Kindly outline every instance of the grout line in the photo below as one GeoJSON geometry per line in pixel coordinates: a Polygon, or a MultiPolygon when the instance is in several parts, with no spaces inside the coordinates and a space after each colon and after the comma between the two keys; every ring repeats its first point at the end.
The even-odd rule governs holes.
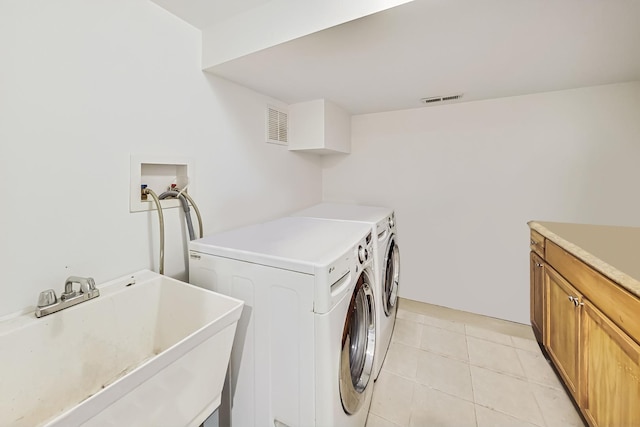
{"type": "Polygon", "coordinates": [[[492,407],[478,403],[475,405],[480,406],[491,411],[496,412],[500,414],[508,417],[514,420],[514,421],[523,422],[539,427],[547,427],[546,422],[543,416],[543,422],[546,424],[542,425],[538,424],[534,422],[521,419],[513,415],[492,407]]]}
{"type": "Polygon", "coordinates": [[[465,323],[465,343],[467,350],[467,367],[470,380],[471,384],[471,390],[473,402],[473,407],[476,426],[478,427],[478,419],[476,409],[476,400],[474,383],[473,378],[471,371],[471,360],[469,350],[467,330],[466,327],[467,326],[465,323]]]}
{"type": "Polygon", "coordinates": [[[543,427],[547,427],[548,425],[544,412],[540,404],[536,395],[531,387],[531,385],[528,381],[528,387],[530,392],[533,397],[537,407],[540,413],[544,426],[540,426],[543,427]]]}
{"type": "Polygon", "coordinates": [[[505,347],[509,347],[514,349],[518,348],[515,346],[494,341],[485,337],[480,337],[467,333],[466,332],[466,336],[479,340],[480,340],[494,344],[500,345],[505,347]]]}
{"type": "MultiPolygon", "coordinates": [[[[466,335],[466,332],[464,331],[460,332],[455,330],[449,329],[445,327],[440,326],[427,323],[423,323],[423,326],[428,326],[436,328],[443,330],[460,335],[466,335]]],[[[465,324],[463,323],[459,323],[464,326],[465,324]]]]}
{"type": "MultiPolygon", "coordinates": [[[[372,412],[367,413],[370,414],[372,414],[377,417],[382,419],[393,425],[393,426],[402,427],[402,426],[382,416],[372,412]]],[[[368,422],[368,418],[367,416],[367,420],[368,422]]]]}
{"type": "MultiPolygon", "coordinates": [[[[516,351],[517,356],[522,368],[525,373],[525,378],[529,383],[557,390],[565,390],[559,382],[557,386],[545,383],[535,379],[536,378],[529,378],[525,369],[524,368],[524,364],[521,357],[519,352],[518,352],[516,348],[516,351]]],[[[540,356],[545,362],[545,369],[551,372],[556,379],[557,377],[555,373],[544,357],[541,353],[540,356]]],[[[528,352],[522,349],[518,349],[526,353],[528,352]]],[[[527,353],[532,353],[531,351],[527,353]]]]}
{"type": "MultiPolygon", "coordinates": [[[[440,326],[427,323],[423,322],[419,322],[411,319],[403,318],[397,318],[397,320],[401,320],[405,322],[412,322],[422,326],[427,326],[436,328],[461,335],[466,334],[465,330],[461,332],[450,329],[440,326]]],[[[456,323],[464,326],[465,324],[461,322],[453,322],[451,323],[456,323]]]]}
{"type": "Polygon", "coordinates": [[[471,360],[469,350],[468,340],[468,336],[466,333],[466,323],[465,325],[465,333],[464,338],[465,346],[466,350],[467,362],[470,366],[471,363],[471,360]]]}
{"type": "MultiPolygon", "coordinates": [[[[478,416],[476,408],[477,403],[476,402],[476,394],[475,390],[473,377],[471,371],[471,361],[469,351],[468,340],[467,342],[468,335],[465,333],[465,341],[467,348],[467,359],[468,357],[467,367],[471,385],[471,395],[472,395],[474,415],[476,427],[478,427],[478,416]]],[[[466,323],[465,325],[465,331],[466,333],[466,323]]]]}
{"type": "Polygon", "coordinates": [[[528,382],[530,380],[528,376],[521,358],[516,348],[515,352],[519,363],[523,373],[528,382]]]}
{"type": "MultiPolygon", "coordinates": [[[[469,364],[469,360],[467,359],[462,359],[451,355],[440,353],[437,352],[430,349],[420,348],[419,349],[419,350],[438,356],[439,356],[452,360],[464,363],[469,364]]],[[[467,353],[468,355],[468,350],[467,353]]]]}
{"type": "Polygon", "coordinates": [[[479,427],[478,424],[478,417],[476,408],[477,406],[474,401],[473,406],[474,415],[475,423],[475,427],[479,427]]]}
{"type": "Polygon", "coordinates": [[[412,392],[411,401],[409,407],[409,418],[407,423],[407,427],[411,425],[411,421],[414,414],[413,413],[414,402],[416,393],[416,387],[417,383],[414,379],[412,387],[412,392]]]}
{"type": "MultiPolygon", "coordinates": [[[[474,404],[476,403],[475,389],[474,384],[473,377],[471,373],[471,362],[469,354],[467,355],[469,359],[467,363],[468,367],[469,376],[470,376],[472,392],[472,396],[474,404]]],[[[467,344],[467,354],[468,352],[468,342],[467,344]]],[[[465,338],[465,343],[466,341],[466,336],[465,338]]]]}
{"type": "Polygon", "coordinates": [[[484,369],[491,372],[502,375],[512,378],[527,382],[530,382],[527,380],[529,379],[524,376],[520,376],[512,373],[501,371],[499,371],[494,368],[489,367],[481,365],[474,363],[470,363],[470,367],[471,366],[479,368],[484,369]]]}

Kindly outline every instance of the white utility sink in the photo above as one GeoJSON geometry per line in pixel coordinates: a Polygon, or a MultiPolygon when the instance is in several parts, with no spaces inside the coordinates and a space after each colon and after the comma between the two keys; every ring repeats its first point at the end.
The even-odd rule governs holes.
{"type": "Polygon", "coordinates": [[[96,298],[39,319],[31,312],[3,319],[0,323],[0,426],[30,427],[39,426],[173,426],[199,426],[218,406],[236,327],[243,305],[240,301],[145,270],[135,274],[100,285],[100,296],[96,298]]]}

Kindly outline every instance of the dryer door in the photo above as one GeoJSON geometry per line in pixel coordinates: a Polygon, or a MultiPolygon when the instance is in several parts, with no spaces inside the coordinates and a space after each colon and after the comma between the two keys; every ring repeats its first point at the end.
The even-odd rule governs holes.
{"type": "Polygon", "coordinates": [[[385,258],[385,267],[384,286],[382,298],[384,311],[387,317],[391,316],[395,307],[397,300],[397,295],[399,283],[399,274],[400,266],[399,249],[395,242],[395,235],[392,235],[389,240],[385,258]]]}
{"type": "Polygon", "coordinates": [[[343,331],[340,366],[340,393],[343,407],[346,413],[352,414],[359,410],[364,403],[366,391],[372,372],[375,346],[375,311],[371,277],[368,270],[364,270],[359,277],[352,296],[343,331]]]}

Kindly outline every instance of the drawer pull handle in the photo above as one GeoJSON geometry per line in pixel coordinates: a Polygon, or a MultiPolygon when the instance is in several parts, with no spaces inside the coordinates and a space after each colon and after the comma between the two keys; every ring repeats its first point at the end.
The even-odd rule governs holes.
{"type": "Polygon", "coordinates": [[[536,241],[532,239],[530,241],[531,246],[532,245],[536,245],[536,241]]]}
{"type": "Polygon", "coordinates": [[[536,262],[536,267],[543,267],[543,264],[539,263],[536,262]]]}
{"type": "Polygon", "coordinates": [[[568,298],[576,307],[584,305],[585,304],[580,302],[578,297],[570,296],[568,298]]]}

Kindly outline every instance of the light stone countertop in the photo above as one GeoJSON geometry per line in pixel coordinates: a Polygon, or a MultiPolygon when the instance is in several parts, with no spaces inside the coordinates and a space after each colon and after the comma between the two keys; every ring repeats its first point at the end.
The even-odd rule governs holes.
{"type": "Polygon", "coordinates": [[[528,224],[531,228],[604,275],[636,296],[640,297],[640,227],[629,227],[547,222],[530,221],[528,224]]]}

